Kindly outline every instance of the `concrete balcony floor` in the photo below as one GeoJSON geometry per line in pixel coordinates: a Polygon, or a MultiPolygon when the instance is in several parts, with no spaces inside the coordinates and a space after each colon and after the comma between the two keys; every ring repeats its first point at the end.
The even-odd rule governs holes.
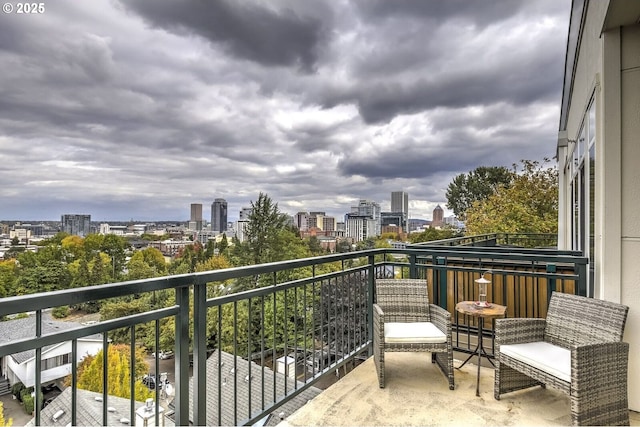
{"type": "MultiPolygon", "coordinates": [[[[493,398],[494,371],[490,364],[485,367],[483,359],[480,377],[480,397],[475,397],[477,366],[475,357],[462,368],[455,371],[456,388],[452,392],[448,387],[448,382],[436,365],[431,363],[430,353],[386,353],[385,358],[387,384],[384,389],[379,389],[373,358],[369,358],[304,406],[280,423],[279,427],[300,426],[359,426],[396,425],[443,426],[447,425],[512,426],[554,426],[571,425],[569,398],[559,391],[537,387],[504,395],[499,402],[493,398]]],[[[640,413],[630,411],[630,425],[640,426],[640,413]]],[[[459,366],[466,355],[456,354],[461,360],[454,360],[454,366],[459,366]]]]}

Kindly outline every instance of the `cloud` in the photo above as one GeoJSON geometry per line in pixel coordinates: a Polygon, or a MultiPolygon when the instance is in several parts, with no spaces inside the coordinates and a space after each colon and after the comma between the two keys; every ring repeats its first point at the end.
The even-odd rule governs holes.
{"type": "Polygon", "coordinates": [[[187,220],[191,203],[209,204],[216,198],[227,198],[231,218],[264,191],[286,212],[324,211],[341,219],[359,199],[371,199],[388,208],[391,191],[408,191],[414,217],[430,218],[433,207],[446,204],[445,188],[454,176],[484,165],[508,166],[522,159],[537,160],[554,155],[570,4],[568,0],[503,1],[351,0],[302,2],[294,0],[244,1],[95,0],[90,2],[58,0],[38,16],[0,15],[0,148],[0,219],[45,220],[76,212],[90,213],[94,219],[187,220]]]}

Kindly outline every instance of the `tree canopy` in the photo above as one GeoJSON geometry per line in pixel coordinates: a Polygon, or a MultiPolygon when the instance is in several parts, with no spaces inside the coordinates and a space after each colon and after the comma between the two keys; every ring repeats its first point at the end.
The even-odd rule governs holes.
{"type": "Polygon", "coordinates": [[[536,161],[522,160],[521,168],[514,164],[512,173],[513,178],[510,186],[499,186],[495,193],[490,195],[485,199],[475,201],[467,211],[466,234],[481,234],[498,232],[513,233],[557,233],[558,221],[558,173],[556,168],[544,166],[550,161],[546,158],[543,163],[536,161]]]}
{"type": "Polygon", "coordinates": [[[446,192],[447,205],[460,220],[465,220],[467,211],[475,202],[484,200],[495,193],[501,187],[508,187],[512,182],[514,173],[505,167],[491,167],[481,166],[466,174],[457,175],[449,185],[446,192]]]}
{"type": "MultiPolygon", "coordinates": [[[[130,398],[131,394],[130,379],[131,372],[130,365],[130,347],[126,345],[109,345],[107,349],[108,355],[108,369],[107,394],[125,398],[130,398]]],[[[90,391],[99,392],[103,392],[103,350],[101,350],[94,356],[86,356],[78,367],[78,387],[90,391]]],[[[136,368],[134,373],[136,378],[135,383],[135,400],[144,402],[146,398],[153,397],[153,392],[143,385],[140,379],[149,370],[149,366],[144,359],[143,349],[138,349],[135,356],[136,360],[136,368]]]]}

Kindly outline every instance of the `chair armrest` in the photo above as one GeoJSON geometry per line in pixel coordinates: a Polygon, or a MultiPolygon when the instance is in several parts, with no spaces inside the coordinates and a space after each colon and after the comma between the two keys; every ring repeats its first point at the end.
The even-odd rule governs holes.
{"type": "Polygon", "coordinates": [[[629,344],[625,342],[611,342],[581,345],[571,346],[571,353],[572,385],[576,390],[591,388],[598,384],[603,388],[608,384],[615,384],[622,381],[626,383],[627,379],[628,364],[629,344]]]}
{"type": "Polygon", "coordinates": [[[382,309],[378,304],[374,303],[373,306],[373,340],[374,352],[380,352],[384,345],[384,321],[385,323],[384,313],[382,309]]]}
{"type": "Polygon", "coordinates": [[[450,337],[452,332],[451,321],[451,314],[445,309],[435,304],[429,304],[431,322],[439,329],[449,337],[450,337]]]}
{"type": "Polygon", "coordinates": [[[545,319],[533,318],[513,318],[505,319],[501,318],[495,320],[495,336],[496,352],[501,344],[514,344],[541,341],[544,340],[545,319]]]}

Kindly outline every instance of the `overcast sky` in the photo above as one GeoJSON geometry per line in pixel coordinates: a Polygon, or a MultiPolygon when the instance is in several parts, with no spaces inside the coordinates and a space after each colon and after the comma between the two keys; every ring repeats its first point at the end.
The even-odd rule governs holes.
{"type": "Polygon", "coordinates": [[[92,220],[189,220],[190,203],[202,203],[205,220],[215,197],[227,199],[231,221],[262,192],[270,196],[283,212],[324,211],[340,219],[361,199],[373,200],[389,211],[391,191],[408,191],[411,218],[430,219],[437,203],[446,209],[446,188],[455,175],[483,166],[509,166],[523,159],[538,160],[555,156],[570,0],[312,0],[234,0],[202,1],[148,0],[48,0],[43,14],[0,14],[0,220],[57,220],[65,213],[92,214],[92,220]]]}

